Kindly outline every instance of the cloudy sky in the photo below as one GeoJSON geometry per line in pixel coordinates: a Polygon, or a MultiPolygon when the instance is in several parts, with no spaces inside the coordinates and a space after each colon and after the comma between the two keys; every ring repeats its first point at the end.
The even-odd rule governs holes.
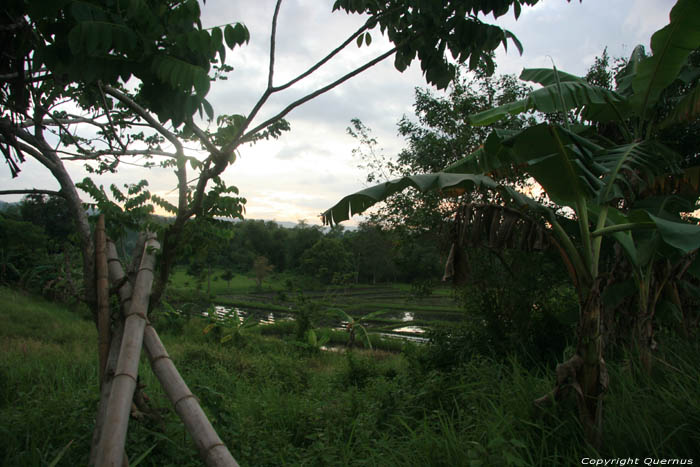
{"type": "MultiPolygon", "coordinates": [[[[396,134],[396,122],[404,115],[412,115],[414,88],[427,86],[416,63],[402,74],[393,68],[393,59],[389,58],[373,68],[298,108],[287,116],[292,129],[277,140],[241,147],[240,157],[223,176],[228,183],[237,186],[248,201],[246,217],[293,222],[303,219],[310,223],[319,224],[319,214],[345,195],[363,188],[365,176],[350,153],[358,144],[345,132],[352,118],[360,118],[372,131],[387,154],[397,154],[404,143],[396,134]]],[[[607,45],[610,56],[628,56],[637,43],[647,45],[651,34],[668,23],[668,15],[674,0],[576,0],[543,0],[532,8],[526,8],[517,22],[511,13],[499,19],[498,24],[514,33],[524,45],[524,53],[520,57],[514,47],[497,52],[498,72],[519,74],[523,67],[551,67],[552,59],[560,70],[582,75],[607,45]]],[[[275,0],[240,1],[208,0],[202,8],[205,28],[238,21],[246,24],[252,34],[250,44],[228,54],[227,62],[235,68],[228,81],[215,83],[208,97],[217,114],[248,114],[266,86],[271,21],[275,0]]],[[[362,17],[341,12],[331,13],[333,0],[284,0],[279,16],[274,84],[282,84],[307,69],[339,44],[363,23],[362,17]]],[[[390,48],[375,30],[371,46],[359,48],[354,44],[312,76],[270,99],[255,120],[254,125],[277,113],[292,101],[332,81],[390,48]]],[[[152,192],[171,197],[176,181],[163,170],[148,171],[122,166],[119,177],[96,176],[97,184],[123,183],[148,178],[152,192]]],[[[18,179],[12,180],[8,170],[0,171],[0,184],[6,189],[38,187],[58,189],[46,170],[29,161],[18,179]]],[[[85,176],[78,164],[69,169],[77,181],[85,176]]]]}

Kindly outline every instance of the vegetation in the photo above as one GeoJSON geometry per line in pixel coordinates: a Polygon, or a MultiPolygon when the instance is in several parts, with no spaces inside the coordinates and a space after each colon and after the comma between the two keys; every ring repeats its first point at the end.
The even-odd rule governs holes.
{"type": "Polygon", "coordinates": [[[584,78],[553,69],[525,69],[519,79],[540,85],[536,90],[510,76],[494,76],[493,51],[501,44],[521,45],[511,33],[478,20],[480,14],[499,16],[537,0],[486,1],[467,8],[463,2],[335,2],[334,9],[368,15],[365,23],[331,54],[288,83],[275,85],[275,39],[280,0],[273,13],[267,88],[247,115],[215,115],[206,98],[210,81],[227,77],[226,54],[247,43],[249,31],[239,22],[203,30],[197,2],[136,2],[126,11],[118,2],[66,1],[4,4],[0,35],[11,52],[0,59],[0,147],[13,177],[19,175],[26,155],[49,169],[61,191],[19,190],[28,197],[0,214],[0,376],[0,463],[11,465],[117,465],[126,453],[132,465],[197,465],[199,456],[210,465],[295,465],[579,465],[582,459],[643,457],[692,461],[697,454],[700,276],[698,210],[699,165],[700,8],[694,0],[677,0],[666,27],[652,35],[649,55],[640,45],[629,58],[611,61],[604,50],[584,78]],[[394,159],[384,157],[369,129],[356,119],[348,131],[361,143],[356,151],[371,183],[397,177],[344,198],[323,215],[330,229],[300,224],[289,230],[273,222],[241,220],[246,200],[219,176],[234,163],[243,144],[276,137],[288,130],[287,113],[392,55],[399,72],[418,59],[429,83],[449,91],[442,97],[417,89],[415,122],[405,117],[397,125],[408,146],[394,159]],[[309,77],[350,43],[368,44],[377,26],[394,47],[328,85],[306,94],[260,124],[255,119],[271,96],[309,77]],[[77,183],[69,177],[64,161],[84,160],[95,174],[114,171],[133,156],[171,170],[178,186],[175,204],[148,191],[146,180],[106,190],[89,178],[77,183]],[[355,231],[336,224],[382,200],[386,203],[355,231]],[[188,155],[185,144],[202,146],[202,156],[188,155]],[[96,204],[84,206],[77,189],[89,194],[96,204]],[[143,343],[154,373],[139,359],[143,343]],[[169,218],[153,216],[155,204],[172,214],[169,218]],[[161,409],[168,399],[176,410],[161,409]],[[205,115],[211,128],[199,127],[205,115]]]}
{"type": "MultiPolygon", "coordinates": [[[[533,121],[521,129],[500,129],[490,132],[484,145],[463,159],[434,174],[407,176],[349,195],[323,215],[328,223],[338,222],[411,186],[423,192],[440,190],[443,195],[457,192],[487,190],[499,194],[497,201],[487,206],[466,202],[456,220],[455,251],[466,245],[464,230],[477,237],[485,233],[490,245],[511,246],[519,228],[533,231],[533,221],[539,221],[548,239],[559,251],[577,293],[579,305],[576,353],[558,369],[556,389],[536,403],[545,403],[566,393],[574,394],[587,440],[597,447],[603,442],[603,399],[609,380],[603,355],[604,313],[602,295],[608,284],[632,276],[638,295],[632,323],[644,367],[650,368],[654,339],[653,310],[665,287],[680,279],[695,260],[695,251],[700,245],[700,228],[687,221],[688,213],[696,209],[697,191],[678,188],[660,192],[654,188],[667,177],[686,181],[681,167],[696,169],[697,145],[687,154],[675,152],[662,129],[696,119],[698,114],[686,104],[696,98],[697,66],[688,55],[700,46],[700,22],[696,3],[679,0],[671,12],[670,24],[652,36],[652,54],[648,57],[639,46],[624,66],[615,73],[616,92],[590,83],[586,80],[557,70],[525,69],[520,78],[544,86],[522,99],[470,116],[471,124],[484,125],[534,109],[548,114],[559,113],[558,119],[542,123],[533,121]],[[542,203],[488,176],[505,170],[525,173],[539,183],[549,199],[542,203]],[[617,258],[608,257],[609,271],[602,273],[604,237],[615,242],[619,251],[617,258]],[[685,77],[689,72],[696,78],[689,80],[685,77]]],[[[537,245],[521,238],[515,241],[533,248],[537,245]]],[[[452,258],[453,268],[460,268],[456,252],[452,258]]],[[[683,314],[679,298],[673,304],[683,314]]]]}
{"type": "MultiPolygon", "coordinates": [[[[607,397],[606,446],[598,453],[583,443],[577,421],[569,411],[550,408],[537,415],[530,402],[550,386],[549,369],[514,357],[493,357],[474,354],[469,358],[457,358],[451,341],[436,340],[433,347],[407,347],[403,353],[355,350],[351,353],[315,352],[292,341],[260,336],[261,327],[249,328],[240,341],[221,344],[203,333],[207,320],[191,320],[179,331],[162,336],[172,358],[218,428],[219,433],[241,465],[370,465],[543,465],[580,465],[581,457],[697,458],[697,426],[700,421],[698,385],[695,376],[699,363],[697,342],[687,342],[670,335],[659,358],[673,365],[659,365],[649,377],[633,357],[609,363],[613,384],[607,397]]],[[[70,310],[2,287],[0,297],[5,305],[0,312],[0,416],[3,420],[0,459],[5,466],[49,463],[72,440],[60,463],[86,465],[94,413],[87,401],[96,401],[97,361],[93,351],[95,332],[87,311],[70,310]]],[[[173,411],[164,411],[159,422],[146,419],[132,423],[128,435],[128,454],[132,460],[149,451],[140,465],[200,465],[194,445],[183,442],[183,430],[173,411]]],[[[142,366],[139,382],[157,407],[166,406],[166,399],[152,373],[142,366]]]]}

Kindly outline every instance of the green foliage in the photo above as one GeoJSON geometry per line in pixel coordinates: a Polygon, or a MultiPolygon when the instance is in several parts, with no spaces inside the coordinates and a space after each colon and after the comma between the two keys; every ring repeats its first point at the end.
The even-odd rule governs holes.
{"type": "MultiPolygon", "coordinates": [[[[624,458],[642,453],[655,458],[692,458],[696,456],[697,426],[700,421],[697,383],[698,343],[669,340],[660,357],[671,366],[660,365],[653,376],[646,377],[634,363],[607,364],[615,384],[606,400],[608,436],[604,449],[597,454],[582,441],[576,422],[560,405],[534,413],[530,401],[548,389],[551,383],[545,368],[525,368],[516,357],[499,361],[481,357],[462,362],[451,371],[425,371],[400,354],[353,352],[344,356],[331,352],[311,352],[280,340],[248,335],[247,345],[234,352],[202,336],[202,322],[192,334],[162,336],[170,355],[236,459],[246,465],[312,464],[337,465],[519,465],[576,465],[584,457],[624,458]]],[[[93,324],[65,309],[1,288],[0,297],[5,305],[0,311],[0,412],[3,440],[0,444],[0,459],[7,465],[49,464],[73,440],[60,461],[69,465],[86,465],[89,452],[90,436],[76,437],[75,433],[89,433],[93,423],[97,369],[91,342],[96,338],[93,324]]],[[[129,456],[134,459],[155,446],[144,460],[145,464],[201,466],[195,446],[182,440],[182,427],[174,410],[165,412],[162,432],[135,422],[128,433],[129,456]]],[[[156,406],[170,406],[146,362],[138,369],[147,392],[156,406]]],[[[412,347],[412,352],[428,351],[423,347],[412,347]]]]}
{"type": "MultiPolygon", "coordinates": [[[[417,121],[404,116],[398,123],[398,133],[405,138],[407,146],[399,152],[396,160],[387,157],[380,149],[378,141],[371,136],[371,131],[358,120],[353,120],[348,133],[357,139],[360,145],[352,154],[360,159],[359,166],[367,172],[367,183],[382,182],[393,178],[415,174],[437,172],[454,163],[479,148],[488,134],[487,129],[469,124],[468,115],[489,109],[494,105],[501,105],[525,98],[532,88],[519,82],[513,75],[487,76],[482,72],[473,73],[458,73],[445,96],[437,95],[428,89],[416,89],[414,108],[417,121]]],[[[446,198],[435,192],[418,192],[410,191],[393,193],[370,215],[373,221],[398,228],[406,226],[408,230],[438,230],[445,220],[452,216],[456,208],[465,198],[472,199],[489,195],[473,193],[446,198]]],[[[511,130],[522,128],[532,116],[511,116],[503,126],[511,130]]],[[[504,173],[510,183],[523,183],[515,173],[504,173]]]]}
{"type": "Polygon", "coordinates": [[[2,264],[0,264],[0,282],[18,282],[23,275],[34,267],[44,264],[47,260],[47,248],[48,238],[42,228],[30,222],[13,219],[0,214],[0,239],[2,264]]]}
{"type": "MultiPolygon", "coordinates": [[[[480,14],[492,14],[497,18],[505,14],[513,5],[515,17],[519,16],[523,4],[534,5],[537,0],[484,2],[467,6],[457,1],[434,3],[399,2],[395,4],[387,4],[380,2],[361,2],[350,0],[336,0],[333,10],[342,9],[352,13],[364,13],[370,15],[370,28],[378,27],[398,47],[393,64],[397,70],[404,71],[417,57],[428,82],[441,89],[447,87],[454,77],[456,67],[445,58],[447,50],[458,63],[469,63],[470,70],[483,69],[490,75],[494,68],[492,53],[502,44],[506,49],[510,40],[521,53],[523,47],[512,33],[477,19],[480,14]]],[[[357,36],[358,46],[363,38],[369,44],[369,34],[357,36]]]]}
{"type": "Polygon", "coordinates": [[[334,277],[338,274],[352,273],[352,263],[351,254],[347,249],[341,240],[337,239],[324,237],[316,242],[313,246],[304,253],[301,258],[302,271],[310,275],[317,277],[322,283],[327,284],[332,283],[334,277]]]}
{"type": "Polygon", "coordinates": [[[210,323],[201,332],[205,335],[211,333],[216,340],[221,344],[225,344],[229,341],[238,346],[242,345],[246,330],[258,325],[252,314],[244,318],[239,314],[239,310],[235,307],[224,311],[223,313],[217,314],[215,309],[212,305],[207,311],[210,323]]]}

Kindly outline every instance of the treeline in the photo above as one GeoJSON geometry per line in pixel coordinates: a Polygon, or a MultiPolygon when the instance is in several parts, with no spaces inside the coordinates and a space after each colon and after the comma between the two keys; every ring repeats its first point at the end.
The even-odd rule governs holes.
{"type": "Polygon", "coordinates": [[[364,223],[355,230],[344,229],[341,225],[328,230],[301,222],[292,228],[286,228],[273,221],[247,220],[238,222],[210,221],[192,222],[185,231],[185,247],[179,261],[193,275],[204,273],[210,268],[218,268],[235,273],[247,273],[254,270],[261,262],[268,264],[274,272],[289,272],[313,277],[323,284],[375,283],[391,281],[408,282],[408,283],[440,280],[442,264],[446,256],[446,248],[440,244],[439,236],[430,232],[408,231],[404,229],[387,229],[378,224],[364,223]]]}
{"type": "MultiPolygon", "coordinates": [[[[207,219],[188,223],[183,234],[184,245],[177,261],[193,277],[205,277],[214,270],[223,270],[225,274],[254,274],[261,264],[271,272],[299,274],[314,278],[321,284],[379,283],[390,281],[413,283],[435,282],[441,278],[447,247],[440,243],[440,236],[435,232],[382,227],[378,224],[364,223],[353,231],[339,226],[329,229],[301,222],[292,228],[284,227],[274,221],[246,220],[235,222],[207,219]]],[[[72,222],[65,203],[61,198],[42,195],[29,195],[19,203],[6,205],[0,216],[0,282],[19,285],[57,299],[77,297],[82,283],[79,251],[72,222]]],[[[119,248],[127,254],[136,242],[136,232],[125,227],[116,239],[119,248]]],[[[168,224],[168,218],[154,217],[153,224],[168,224]]]]}

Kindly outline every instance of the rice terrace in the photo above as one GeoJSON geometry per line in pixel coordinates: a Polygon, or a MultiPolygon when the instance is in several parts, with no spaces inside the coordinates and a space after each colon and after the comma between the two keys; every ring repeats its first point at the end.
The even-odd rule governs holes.
{"type": "Polygon", "coordinates": [[[579,1],[563,0],[370,0],[229,2],[221,0],[6,0],[0,7],[0,151],[6,167],[0,173],[0,466],[555,466],[698,465],[700,458],[700,3],[696,0],[579,1]]]}

